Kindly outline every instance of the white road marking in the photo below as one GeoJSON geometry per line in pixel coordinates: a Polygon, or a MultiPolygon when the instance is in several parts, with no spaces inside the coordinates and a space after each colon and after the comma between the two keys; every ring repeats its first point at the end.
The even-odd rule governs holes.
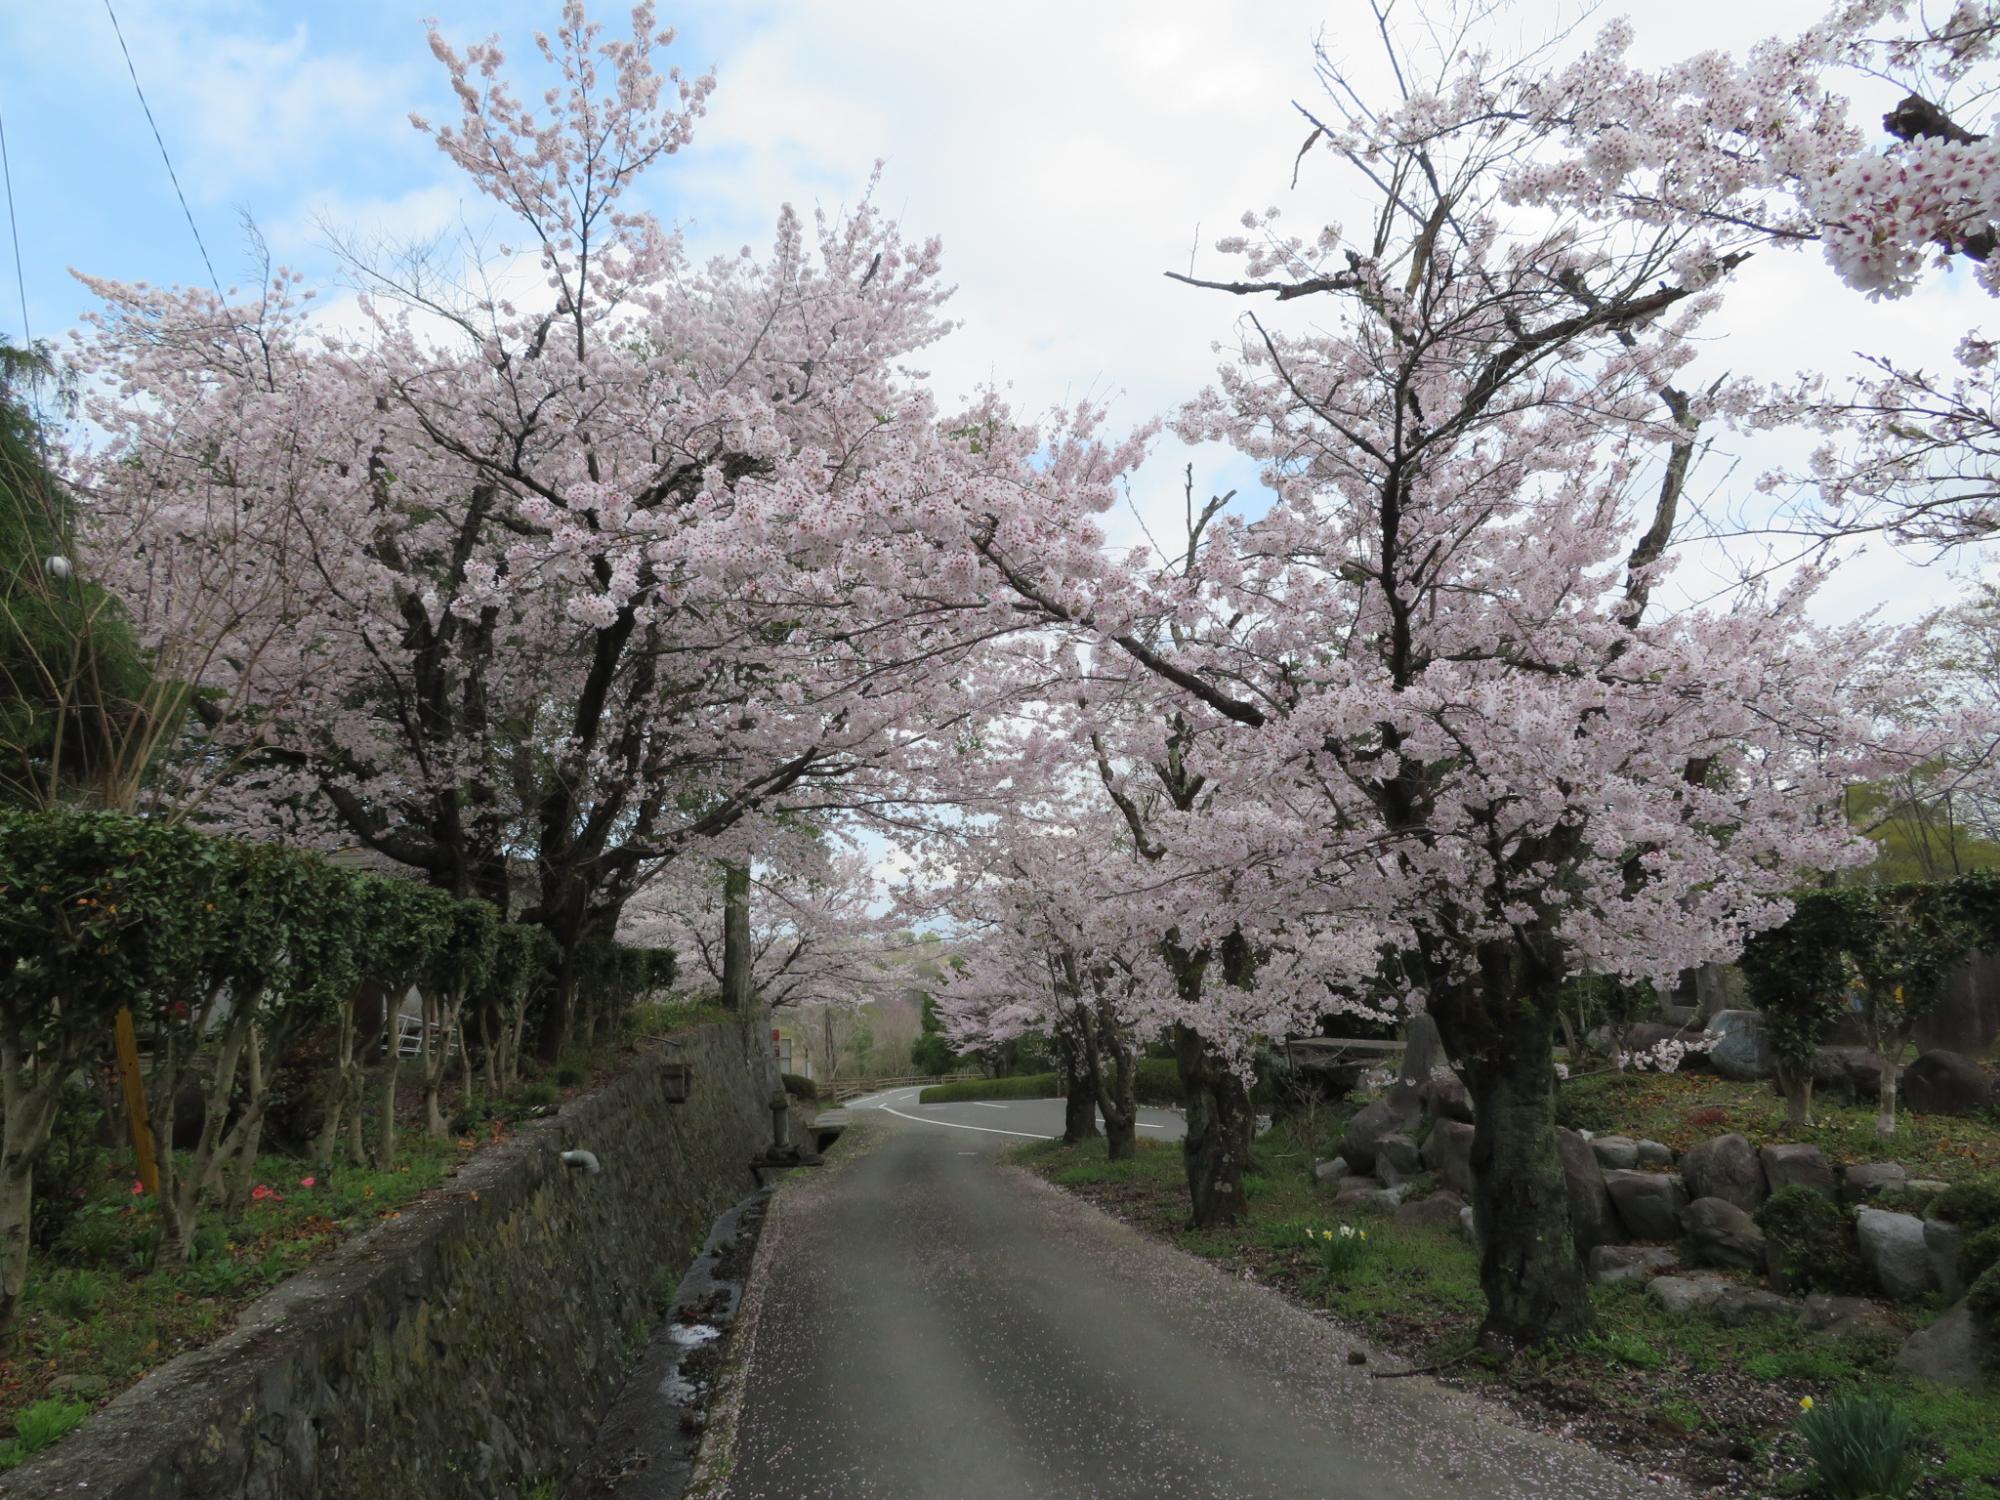
{"type": "Polygon", "coordinates": [[[1138,1128],[1161,1130],[1168,1128],[1167,1126],[1143,1121],[1135,1122],[1138,1128]]]}
{"type": "Polygon", "coordinates": [[[935,1118],[909,1115],[889,1107],[885,1104],[881,1108],[892,1115],[919,1123],[924,1123],[950,1128],[1034,1139],[1053,1139],[1057,1137],[1039,1133],[1014,1131],[966,1125],[935,1118]]]}
{"type": "Polygon", "coordinates": [[[1003,1110],[1009,1107],[1004,1104],[983,1102],[981,1101],[966,1101],[973,1104],[977,1107],[983,1107],[1003,1110]]]}

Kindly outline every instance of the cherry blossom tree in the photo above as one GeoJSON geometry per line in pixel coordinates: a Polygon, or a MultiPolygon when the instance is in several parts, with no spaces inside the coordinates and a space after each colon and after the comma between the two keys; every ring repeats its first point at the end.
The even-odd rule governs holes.
{"type": "MultiPolygon", "coordinates": [[[[574,0],[538,51],[553,90],[523,103],[492,41],[460,51],[431,37],[462,111],[456,123],[423,127],[511,226],[546,295],[514,302],[488,282],[470,291],[424,267],[354,267],[366,286],[359,333],[311,316],[310,291],[278,272],[248,301],[90,281],[107,306],[82,357],[102,445],[75,465],[92,501],[92,551],[148,622],[221,610],[223,648],[197,665],[212,737],[257,758],[257,774],[232,779],[238,826],[366,846],[448,889],[509,906],[508,855],[530,849],[538,886],[522,915],[548,928],[565,955],[614,930],[622,907],[657,871],[758,813],[887,801],[899,757],[986,710],[988,681],[967,665],[979,642],[1021,622],[967,594],[958,576],[913,580],[887,559],[878,518],[956,514],[989,485],[1017,494],[1066,483],[1062,466],[1025,474],[1043,439],[992,412],[943,419],[905,362],[943,331],[936,243],[907,243],[870,203],[810,223],[783,211],[769,252],[698,263],[632,196],[639,180],[686,146],[712,85],[655,65],[671,38],[640,5],[629,40],[608,40],[574,0]]],[[[565,968],[542,1049],[561,1045],[574,976],[565,968]]]]}
{"type": "MultiPolygon", "coordinates": [[[[1894,759],[1868,704],[1868,687],[1894,675],[1903,644],[1864,627],[1822,628],[1806,612],[1823,570],[1744,591],[1723,609],[1665,609],[1658,599],[1701,426],[1746,409],[1733,387],[1688,379],[1694,339],[1741,252],[1702,221],[1513,207],[1525,163],[1566,155],[1570,125],[1556,113],[1498,107],[1521,74],[1448,37],[1428,76],[1397,50],[1402,96],[1381,108],[1331,63],[1312,139],[1343,166],[1361,225],[1287,237],[1269,211],[1220,246],[1243,270],[1198,284],[1279,303],[1297,326],[1249,313],[1237,357],[1180,422],[1186,437],[1227,439],[1261,464],[1272,506],[1256,520],[1216,519],[1187,570],[1135,593],[1129,576],[1090,578],[1013,547],[1001,526],[977,541],[988,565],[1048,618],[1082,629],[1175,687],[1198,730],[1233,734],[1226,774],[1291,815],[1286,841],[1234,882],[1230,913],[1280,909],[1312,944],[1328,990],[1397,994],[1429,1011],[1475,1102],[1475,1201],[1489,1337],[1522,1342],[1574,1335],[1591,1321],[1554,1140],[1553,1034],[1562,986],[1586,972],[1665,982],[1688,965],[1731,958],[1748,933],[1782,920],[1796,873],[1852,863],[1863,851],[1836,811],[1843,787],[1894,759]]],[[[1232,863],[1221,825],[1197,818],[1163,836],[1206,866],[1232,863]]]]}

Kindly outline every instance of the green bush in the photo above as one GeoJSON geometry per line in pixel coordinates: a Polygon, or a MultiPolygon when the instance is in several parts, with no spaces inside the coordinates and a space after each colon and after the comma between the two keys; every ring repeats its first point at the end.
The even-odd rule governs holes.
{"type": "Polygon", "coordinates": [[[926,1087],[919,1096],[919,1103],[946,1103],[979,1100],[1035,1099],[1062,1097],[1059,1076],[1052,1072],[991,1079],[964,1080],[926,1087]]]}
{"type": "Polygon", "coordinates": [[[90,1408],[83,1403],[59,1398],[50,1398],[33,1403],[17,1415],[15,1438],[0,1444],[0,1470],[12,1469],[52,1445],[83,1422],[89,1416],[90,1408]]]}
{"type": "Polygon", "coordinates": [[[1931,1206],[1932,1214],[1970,1231],[2000,1226],[2000,1175],[1990,1175],[1976,1180],[1951,1187],[1937,1197],[1931,1206]]]}
{"type": "Polygon", "coordinates": [[[52,1310],[65,1317],[80,1321],[90,1316],[102,1300],[106,1290],[105,1280],[94,1271],[73,1267],[55,1271],[43,1286],[41,1300],[52,1310]]]}
{"type": "Polygon", "coordinates": [[[1556,1104],[1557,1125],[1570,1130],[1608,1133],[1617,1130],[1629,1111],[1630,1097],[1646,1087],[1647,1079],[1639,1074],[1613,1072],[1563,1082],[1558,1090],[1556,1104]]]}
{"type": "Polygon", "coordinates": [[[545,1108],[558,1104],[560,1097],[558,1089],[550,1083],[537,1082],[523,1085],[514,1092],[513,1102],[518,1108],[545,1108]]]}
{"type": "Polygon", "coordinates": [[[806,1102],[815,1102],[818,1098],[818,1090],[813,1080],[802,1075],[786,1072],[781,1075],[783,1087],[788,1096],[806,1102]]]}
{"type": "Polygon", "coordinates": [[[1791,1282],[1795,1290],[1843,1293],[1867,1290],[1870,1282],[1857,1244],[1853,1222],[1838,1204],[1810,1187],[1796,1186],[1781,1189],[1756,1210],[1755,1219],[1767,1238],[1772,1267],[1791,1282]]]}
{"type": "Polygon", "coordinates": [[[1987,1267],[1973,1282],[1966,1297],[1966,1305],[1984,1337],[1983,1342],[1989,1367],[2000,1368],[2000,1264],[1987,1267]]]}
{"type": "Polygon", "coordinates": [[[48,1142],[35,1164],[32,1228],[34,1245],[45,1250],[55,1245],[69,1228],[92,1190],[103,1184],[109,1156],[100,1139],[103,1113],[92,1093],[80,1088],[67,1088],[61,1095],[48,1142]]]}
{"type": "Polygon", "coordinates": [[[1138,1063],[1135,1084],[1135,1097],[1139,1104],[1151,1107],[1179,1107],[1185,1104],[1185,1094],[1177,1064],[1169,1059],[1142,1058],[1138,1063]]]}
{"type": "Polygon", "coordinates": [[[1966,1281],[1976,1279],[1989,1269],[2000,1264],[2000,1226],[1992,1226],[1973,1233],[1964,1240],[1960,1250],[1959,1273],[1966,1281]]]}
{"type": "Polygon", "coordinates": [[[1911,1421],[1885,1398],[1855,1394],[1807,1405],[1795,1423],[1813,1462],[1820,1491],[1832,1500],[1898,1500],[1912,1492],[1919,1476],[1918,1460],[1911,1443],[1911,1421]]]}

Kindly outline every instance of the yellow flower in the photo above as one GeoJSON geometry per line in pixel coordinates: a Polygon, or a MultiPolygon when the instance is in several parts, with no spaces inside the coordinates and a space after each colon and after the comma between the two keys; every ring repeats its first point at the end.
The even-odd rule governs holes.
{"type": "Polygon", "coordinates": [[[1806,1396],[1801,1398],[1799,1403],[1801,1410],[1810,1412],[1814,1407],[1814,1402],[1811,1396],[1806,1396]]]}

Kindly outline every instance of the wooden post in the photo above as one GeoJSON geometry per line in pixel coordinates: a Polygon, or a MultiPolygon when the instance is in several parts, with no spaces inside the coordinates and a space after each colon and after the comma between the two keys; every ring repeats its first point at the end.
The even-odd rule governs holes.
{"type": "Polygon", "coordinates": [[[129,1009],[121,1007],[115,1017],[115,1044],[125,1111],[135,1155],[139,1179],[149,1193],[157,1197],[159,1192],[159,1174],[148,1117],[145,1091],[140,1069],[133,1017],[129,1009]]]}

